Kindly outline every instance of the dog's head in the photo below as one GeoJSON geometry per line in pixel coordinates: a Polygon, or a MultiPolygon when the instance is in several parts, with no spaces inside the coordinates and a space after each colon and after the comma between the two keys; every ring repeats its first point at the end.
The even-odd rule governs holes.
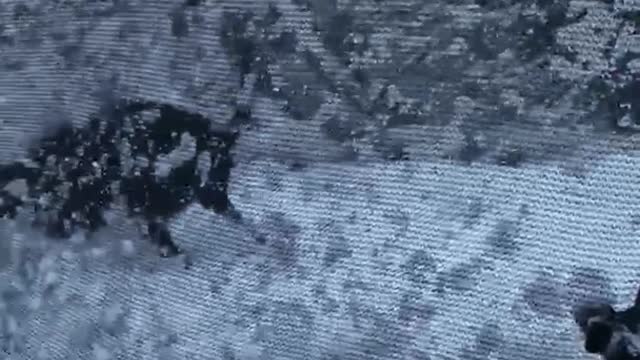
{"type": "Polygon", "coordinates": [[[615,328],[616,312],[609,304],[590,304],[578,308],[574,313],[574,318],[584,336],[584,345],[586,352],[593,353],[603,354],[609,345],[613,336],[615,328]]]}
{"type": "Polygon", "coordinates": [[[628,320],[631,320],[626,318],[633,315],[631,309],[621,312],[617,312],[608,304],[585,305],[574,313],[575,320],[584,335],[584,347],[587,352],[600,355],[607,360],[640,360],[640,338],[627,327],[628,320]]]}

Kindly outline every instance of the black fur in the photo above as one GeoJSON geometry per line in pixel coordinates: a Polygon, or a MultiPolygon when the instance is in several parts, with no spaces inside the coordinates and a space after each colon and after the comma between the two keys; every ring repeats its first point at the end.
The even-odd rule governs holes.
{"type": "MultiPolygon", "coordinates": [[[[55,238],[68,238],[77,228],[93,232],[108,225],[103,213],[110,208],[118,197],[124,198],[130,215],[146,221],[150,240],[159,246],[163,255],[170,256],[182,252],[174,242],[165,222],[180,212],[190,204],[196,202],[218,214],[228,215],[234,210],[227,195],[227,186],[233,162],[230,151],[238,137],[238,132],[212,129],[210,120],[202,116],[165,104],[134,100],[125,100],[115,107],[108,119],[93,117],[87,126],[78,128],[66,123],[45,136],[32,147],[29,157],[34,166],[28,167],[19,162],[0,166],[0,187],[16,179],[26,179],[30,199],[43,201],[33,201],[36,218],[41,220],[47,234],[55,238]],[[186,133],[195,139],[195,155],[169,171],[168,175],[163,177],[154,174],[155,163],[161,155],[168,154],[180,146],[181,136],[186,133]],[[146,159],[147,165],[134,165],[132,170],[125,170],[121,149],[125,145],[131,149],[131,157],[146,159]],[[197,168],[197,158],[207,151],[211,165],[204,175],[197,168]],[[160,114],[150,122],[141,118],[144,111],[155,111],[160,114]]],[[[0,193],[4,201],[0,209],[0,215],[14,217],[23,204],[22,200],[11,198],[9,194],[0,193]]]]}
{"type": "Polygon", "coordinates": [[[600,354],[605,360],[640,360],[638,353],[639,349],[635,349],[632,341],[633,337],[638,335],[640,320],[640,290],[639,290],[632,306],[622,311],[617,311],[611,306],[607,304],[591,304],[580,307],[574,313],[574,319],[584,335],[584,347],[587,352],[595,354],[600,354]]]}
{"type": "Polygon", "coordinates": [[[611,323],[598,321],[589,325],[586,332],[585,337],[585,350],[590,353],[601,353],[605,352],[608,346],[613,334],[613,327],[611,323]]]}

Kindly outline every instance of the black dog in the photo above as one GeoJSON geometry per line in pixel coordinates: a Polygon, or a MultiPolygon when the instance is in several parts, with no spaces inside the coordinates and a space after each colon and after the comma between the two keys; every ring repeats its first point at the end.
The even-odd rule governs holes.
{"type": "Polygon", "coordinates": [[[580,307],[574,313],[575,320],[584,335],[584,347],[587,352],[600,355],[607,360],[640,360],[640,338],[639,334],[640,316],[640,289],[636,295],[634,304],[630,308],[617,312],[610,304],[591,304],[580,307]]]}

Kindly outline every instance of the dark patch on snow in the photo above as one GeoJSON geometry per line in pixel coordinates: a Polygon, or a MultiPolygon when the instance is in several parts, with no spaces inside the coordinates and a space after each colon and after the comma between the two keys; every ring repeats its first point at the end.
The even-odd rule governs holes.
{"type": "Polygon", "coordinates": [[[229,124],[232,128],[236,128],[252,124],[253,120],[252,113],[250,107],[245,105],[237,106],[233,116],[230,121],[229,124]]]}
{"type": "Polygon", "coordinates": [[[329,268],[342,261],[342,260],[350,258],[353,254],[353,250],[350,248],[349,241],[345,237],[340,235],[336,235],[330,240],[325,250],[323,261],[323,265],[328,268],[329,268]]]}
{"type": "Polygon", "coordinates": [[[164,223],[153,222],[149,222],[147,228],[148,234],[151,241],[154,244],[158,247],[162,256],[168,256],[178,254],[181,252],[181,249],[176,246],[172,239],[171,233],[167,227],[164,223]]]}
{"type": "MultiPolygon", "coordinates": [[[[517,240],[519,233],[519,221],[504,219],[502,220],[498,221],[494,228],[484,241],[491,247],[486,252],[487,257],[496,259],[513,258],[518,250],[520,249],[520,245],[517,240]]],[[[525,214],[520,214],[521,216],[525,216],[525,214]]]]}
{"type": "Polygon", "coordinates": [[[473,53],[481,60],[493,60],[510,45],[509,38],[497,21],[485,21],[475,26],[473,30],[469,33],[468,42],[470,50],[473,53]]]}
{"type": "Polygon", "coordinates": [[[72,43],[68,43],[61,46],[57,49],[57,53],[64,61],[66,68],[69,68],[77,63],[82,57],[83,52],[82,51],[82,45],[78,43],[72,43]]]}
{"type": "Polygon", "coordinates": [[[292,86],[287,86],[283,88],[283,92],[287,95],[287,102],[284,109],[294,120],[310,120],[322,105],[324,99],[318,92],[311,89],[308,89],[306,85],[294,84],[292,81],[292,86]]]}
{"type": "Polygon", "coordinates": [[[273,39],[268,42],[272,50],[277,54],[293,54],[296,50],[296,46],[298,41],[295,33],[290,31],[284,31],[273,39]]]}
{"type": "Polygon", "coordinates": [[[321,126],[321,129],[327,138],[342,143],[357,138],[361,138],[364,134],[361,129],[361,124],[351,117],[346,117],[346,119],[338,116],[333,116],[325,121],[321,126]]]}
{"type": "Polygon", "coordinates": [[[361,67],[358,67],[352,70],[352,76],[355,81],[362,87],[360,88],[368,88],[370,85],[370,81],[371,83],[370,77],[371,77],[367,70],[366,70],[361,67]]]}
{"type": "Polygon", "coordinates": [[[22,3],[19,3],[14,6],[13,11],[13,19],[15,20],[19,20],[23,19],[32,15],[32,11],[31,10],[26,4],[22,3]]]}
{"type": "Polygon", "coordinates": [[[435,290],[436,294],[442,295],[448,292],[462,293],[470,291],[476,286],[478,278],[482,271],[491,265],[489,260],[483,257],[474,257],[469,260],[461,262],[453,266],[438,273],[435,280],[435,290]]]}
{"type": "Polygon", "coordinates": [[[5,217],[14,218],[17,214],[18,207],[22,205],[23,201],[19,198],[12,194],[4,190],[0,190],[0,217],[5,217]]]}
{"type": "Polygon", "coordinates": [[[324,37],[324,43],[329,49],[337,55],[343,55],[348,50],[346,47],[345,41],[349,35],[354,29],[354,16],[347,12],[342,12],[335,15],[330,19],[326,33],[324,37]]]}
{"type": "Polygon", "coordinates": [[[185,37],[189,35],[189,25],[188,20],[184,11],[184,9],[180,8],[175,8],[169,15],[171,22],[171,32],[173,36],[180,38],[185,37]]]}
{"type": "Polygon", "coordinates": [[[260,20],[260,24],[264,27],[272,26],[272,25],[276,24],[278,20],[282,17],[282,13],[278,10],[277,6],[272,3],[268,5],[268,10],[263,19],[260,20]]]}
{"type": "Polygon", "coordinates": [[[382,155],[384,159],[391,161],[404,161],[411,160],[409,152],[407,150],[405,145],[399,142],[395,142],[390,144],[382,151],[382,155]]]}
{"type": "MultiPolygon", "coordinates": [[[[18,162],[0,166],[0,185],[18,179],[26,179],[29,198],[33,200],[36,217],[34,225],[42,225],[49,236],[56,238],[68,238],[75,230],[84,229],[93,232],[108,225],[103,213],[120,197],[124,200],[130,215],[146,221],[149,238],[161,248],[164,255],[174,255],[181,252],[172,240],[165,223],[192,203],[197,202],[216,213],[229,215],[234,211],[227,195],[227,186],[233,162],[230,153],[239,133],[211,129],[209,120],[202,116],[165,104],[134,100],[120,102],[108,120],[93,117],[86,126],[79,128],[64,124],[42,138],[30,149],[29,157],[35,167],[28,167],[18,162]],[[196,150],[193,157],[170,169],[166,176],[154,173],[159,155],[168,154],[181,146],[181,136],[186,133],[195,139],[196,150]],[[209,153],[211,166],[206,174],[200,174],[197,165],[197,157],[205,151],[209,153]],[[142,111],[155,111],[160,114],[151,121],[142,120],[142,111]],[[130,147],[130,155],[122,154],[122,147],[130,147]]],[[[9,208],[2,212],[14,217],[20,202],[9,198],[9,208]]]]}
{"type": "Polygon", "coordinates": [[[241,86],[244,86],[244,76],[252,72],[254,63],[258,49],[255,40],[251,34],[247,34],[249,23],[254,15],[250,12],[240,13],[230,12],[225,12],[222,17],[221,22],[221,43],[232,61],[240,72],[241,80],[241,86]]]}
{"type": "Polygon", "coordinates": [[[530,309],[540,316],[561,316],[563,313],[563,302],[557,300],[562,298],[564,289],[558,279],[554,278],[551,274],[542,272],[543,273],[538,274],[535,279],[524,287],[523,292],[523,299],[530,309]]]}
{"type": "Polygon", "coordinates": [[[393,128],[405,126],[416,125],[424,125],[427,121],[426,117],[417,114],[407,113],[398,113],[391,116],[388,120],[386,124],[388,128],[393,128]]]}
{"type": "Polygon", "coordinates": [[[637,132],[640,128],[640,102],[637,97],[638,91],[640,91],[640,77],[634,76],[633,80],[623,84],[617,85],[612,84],[601,77],[595,78],[589,83],[588,90],[597,100],[596,105],[596,112],[603,114],[606,118],[606,124],[605,129],[614,131],[618,133],[626,133],[637,132]]]}
{"type": "Polygon", "coordinates": [[[586,9],[572,16],[568,15],[570,2],[566,0],[476,0],[476,4],[488,11],[502,10],[511,7],[519,7],[523,10],[509,26],[503,27],[497,24],[482,24],[469,35],[471,50],[483,60],[493,59],[500,51],[505,49],[507,45],[515,48],[521,60],[528,62],[536,60],[546,55],[556,55],[564,57],[569,61],[573,62],[576,58],[575,54],[559,44],[557,40],[557,34],[558,30],[576,23],[583,19],[587,14],[586,9]],[[539,10],[539,14],[526,13],[525,9],[529,9],[534,4],[539,10]]]}
{"type": "Polygon", "coordinates": [[[621,19],[625,22],[629,22],[633,24],[635,28],[635,29],[636,34],[640,29],[640,10],[631,10],[627,11],[624,11],[619,14],[615,16],[621,19]]]}
{"type": "Polygon", "coordinates": [[[496,158],[498,165],[517,168],[526,160],[526,155],[522,150],[518,149],[507,149],[499,154],[496,158]]]}
{"type": "Polygon", "coordinates": [[[268,67],[272,63],[276,62],[276,58],[294,53],[298,41],[295,33],[286,31],[276,34],[271,27],[279,20],[282,15],[275,5],[270,5],[266,14],[262,17],[257,17],[252,11],[236,12],[224,12],[221,18],[220,43],[225,50],[232,64],[238,69],[240,77],[240,87],[244,86],[245,76],[252,73],[256,75],[255,89],[269,96],[276,97],[282,97],[274,89],[268,67]]]}
{"type": "Polygon", "coordinates": [[[483,155],[487,152],[487,149],[481,146],[474,136],[470,133],[466,133],[464,145],[459,149],[458,156],[459,160],[466,164],[470,164],[479,159],[483,155]]]}
{"type": "Polygon", "coordinates": [[[203,0],[185,0],[185,6],[194,7],[200,6],[200,5],[206,1],[203,0]]]}

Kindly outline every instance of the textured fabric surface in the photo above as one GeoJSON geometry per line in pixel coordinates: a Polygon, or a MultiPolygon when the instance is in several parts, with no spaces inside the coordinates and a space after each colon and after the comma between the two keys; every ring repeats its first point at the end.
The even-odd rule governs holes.
{"type": "MultiPolygon", "coordinates": [[[[137,99],[184,111],[172,119],[183,123],[188,113],[236,136],[227,156],[234,161],[227,178],[212,169],[206,179],[222,181],[226,207],[194,200],[164,220],[181,255],[164,258],[138,228],[146,219],[117,202],[104,214],[106,226],[88,230],[82,227],[60,240],[33,226],[32,195],[5,167],[0,168],[3,201],[0,246],[0,359],[218,359],[222,360],[337,359],[587,359],[571,311],[585,301],[606,301],[618,306],[630,305],[639,286],[640,162],[637,133],[640,129],[640,0],[193,0],[119,0],[103,1],[13,0],[0,2],[0,162],[4,164],[35,162],[28,149],[63,124],[85,127],[92,116],[112,118],[122,100],[137,99]],[[9,199],[24,201],[14,214],[4,208],[9,199]]],[[[165,175],[202,149],[199,136],[183,136],[172,153],[152,161],[165,175]]],[[[135,168],[143,156],[127,152],[135,168]]],[[[111,136],[119,147],[134,142],[111,136]]]]}

